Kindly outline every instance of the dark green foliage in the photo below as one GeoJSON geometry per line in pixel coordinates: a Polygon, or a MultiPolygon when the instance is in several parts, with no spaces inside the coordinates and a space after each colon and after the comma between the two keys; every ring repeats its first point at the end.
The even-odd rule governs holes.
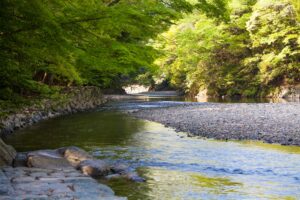
{"type": "Polygon", "coordinates": [[[0,68],[0,99],[12,99],[16,95],[30,95],[51,93],[54,84],[64,86],[81,84],[88,85],[95,85],[103,87],[109,87],[113,84],[119,84],[147,71],[152,71],[153,67],[152,63],[156,57],[157,51],[147,44],[149,39],[166,30],[174,20],[179,18],[182,11],[190,11],[192,6],[183,0],[164,1],[160,0],[76,0],[69,1],[59,0],[42,1],[36,0],[25,1],[20,0],[2,0],[0,7],[1,20],[0,25],[0,68]]]}
{"type": "Polygon", "coordinates": [[[175,87],[193,93],[206,89],[208,94],[216,96],[229,95],[255,96],[266,93],[284,84],[299,84],[299,60],[299,1],[291,0],[183,0],[76,0],[69,1],[59,0],[40,1],[36,0],[1,0],[0,5],[0,78],[0,99],[5,100],[20,99],[25,96],[54,95],[60,86],[81,85],[95,85],[104,88],[119,88],[123,85],[133,83],[154,85],[153,75],[159,76],[160,81],[167,80],[175,87]]]}
{"type": "Polygon", "coordinates": [[[214,0],[210,1],[204,0],[198,0],[198,4],[196,6],[198,9],[204,11],[208,17],[215,17],[220,19],[224,21],[229,21],[230,19],[230,14],[228,10],[228,4],[230,0],[214,0]]]}

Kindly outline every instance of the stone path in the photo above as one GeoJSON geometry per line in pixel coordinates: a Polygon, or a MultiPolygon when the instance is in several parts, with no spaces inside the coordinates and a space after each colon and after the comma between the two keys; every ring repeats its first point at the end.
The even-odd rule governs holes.
{"type": "Polygon", "coordinates": [[[57,169],[45,169],[35,168],[19,167],[15,168],[9,167],[2,167],[0,170],[0,200],[13,200],[34,199],[45,200],[43,199],[75,200],[79,199],[90,200],[102,199],[109,200],[121,200],[127,198],[116,197],[113,192],[109,187],[99,183],[90,177],[83,174],[73,168],[57,169]]]}

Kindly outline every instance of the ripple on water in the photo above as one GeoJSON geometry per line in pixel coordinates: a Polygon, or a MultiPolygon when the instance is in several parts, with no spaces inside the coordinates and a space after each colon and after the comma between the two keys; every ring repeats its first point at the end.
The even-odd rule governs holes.
{"type": "Polygon", "coordinates": [[[82,147],[90,151],[99,158],[112,159],[119,162],[123,162],[138,170],[141,175],[148,180],[144,183],[134,183],[123,180],[117,180],[106,182],[115,190],[118,195],[127,196],[131,199],[230,199],[300,199],[300,148],[265,144],[258,142],[223,142],[185,137],[185,133],[177,133],[173,130],[157,123],[134,119],[116,111],[98,111],[100,112],[82,113],[66,117],[61,117],[42,122],[18,131],[14,137],[7,138],[7,142],[13,145],[20,151],[25,151],[37,149],[57,148],[62,146],[75,145],[82,147]]]}

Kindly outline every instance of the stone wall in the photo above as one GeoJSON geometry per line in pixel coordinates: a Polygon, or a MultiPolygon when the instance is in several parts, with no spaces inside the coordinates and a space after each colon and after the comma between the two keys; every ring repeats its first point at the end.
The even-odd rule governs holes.
{"type": "Polygon", "coordinates": [[[23,108],[16,112],[9,115],[4,118],[0,119],[0,136],[11,133],[15,130],[20,128],[25,127],[42,120],[52,118],[58,116],[77,112],[95,108],[96,107],[106,102],[107,101],[104,97],[100,89],[96,87],[73,87],[62,90],[62,98],[58,100],[45,99],[41,101],[38,105],[34,105],[23,108]]]}

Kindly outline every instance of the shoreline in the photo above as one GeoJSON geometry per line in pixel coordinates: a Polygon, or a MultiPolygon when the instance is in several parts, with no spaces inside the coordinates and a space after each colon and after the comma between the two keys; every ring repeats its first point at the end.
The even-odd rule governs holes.
{"type": "MultiPolygon", "coordinates": [[[[28,161],[21,160],[21,166],[15,166],[15,162],[20,162],[19,158],[22,153],[17,153],[12,146],[5,144],[1,138],[13,133],[15,130],[30,126],[41,121],[60,116],[65,115],[92,110],[108,102],[115,101],[119,101],[129,99],[140,99],[147,98],[144,96],[120,95],[104,95],[100,89],[96,87],[76,87],[64,93],[64,98],[58,100],[44,99],[40,102],[35,102],[29,106],[24,106],[0,118],[0,198],[11,199],[25,197],[31,199],[39,198],[44,199],[54,198],[81,199],[108,199],[115,200],[128,199],[125,197],[117,197],[111,188],[97,181],[90,176],[80,172],[74,168],[67,167],[63,166],[58,168],[48,169],[48,166],[36,166],[28,167],[28,161]],[[26,185],[34,185],[33,188],[26,185]]],[[[121,175],[113,174],[110,176],[127,179],[131,181],[141,181],[142,179],[135,173],[122,172],[127,169],[120,168],[121,175]]],[[[103,161],[92,160],[92,166],[99,168],[98,163],[103,161]]],[[[51,161],[53,154],[46,158],[47,162],[51,161]]],[[[45,163],[45,157],[41,160],[45,163]]],[[[39,150],[47,152],[49,150],[39,150]]],[[[92,171],[99,170],[97,168],[92,171]]],[[[113,168],[111,171],[115,172],[113,168]]]]}
{"type": "Polygon", "coordinates": [[[0,138],[13,133],[14,131],[31,125],[41,121],[53,118],[60,116],[72,114],[79,112],[83,112],[87,111],[92,110],[109,102],[133,99],[145,99],[145,96],[127,95],[109,95],[103,94],[100,88],[89,86],[91,87],[75,87],[64,93],[61,95],[65,95],[64,98],[58,100],[44,99],[39,102],[36,102],[32,105],[25,105],[18,109],[11,112],[5,116],[0,116],[0,138]]]}
{"type": "Polygon", "coordinates": [[[179,105],[170,107],[162,108],[143,109],[130,113],[131,116],[138,118],[157,122],[169,127],[175,128],[176,131],[184,132],[188,133],[188,136],[197,136],[222,140],[255,140],[262,141],[266,143],[277,143],[283,145],[291,145],[300,146],[300,103],[257,103],[253,104],[249,103],[236,103],[232,104],[210,103],[205,103],[201,104],[197,104],[179,105]]]}

